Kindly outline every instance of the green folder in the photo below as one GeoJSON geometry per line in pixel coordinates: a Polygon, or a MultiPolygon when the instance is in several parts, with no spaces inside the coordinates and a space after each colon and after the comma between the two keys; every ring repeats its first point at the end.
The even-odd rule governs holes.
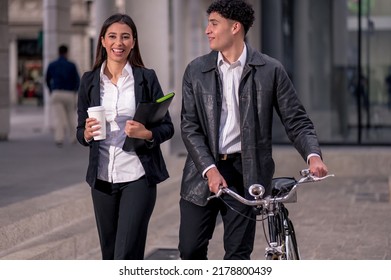
{"type": "MultiPolygon", "coordinates": [[[[155,124],[162,121],[168,111],[169,106],[171,103],[175,94],[174,92],[171,92],[153,102],[143,102],[138,104],[133,120],[137,121],[143,124],[147,127],[155,124]]],[[[123,150],[128,152],[136,149],[143,146],[145,141],[144,140],[127,137],[126,138],[123,146],[123,150]]]]}
{"type": "Polygon", "coordinates": [[[147,126],[161,121],[166,114],[175,94],[176,93],[172,92],[158,99],[154,102],[150,102],[140,103],[138,105],[133,119],[147,126]]]}
{"type": "Polygon", "coordinates": [[[168,99],[172,99],[174,97],[175,93],[174,92],[170,92],[172,93],[169,93],[162,97],[156,100],[156,103],[161,103],[167,100],[168,99]]]}

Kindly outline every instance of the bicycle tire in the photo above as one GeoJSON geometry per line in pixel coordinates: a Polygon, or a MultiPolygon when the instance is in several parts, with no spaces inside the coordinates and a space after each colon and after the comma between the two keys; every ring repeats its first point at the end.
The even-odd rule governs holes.
{"type": "Polygon", "coordinates": [[[293,223],[289,218],[289,214],[288,210],[284,207],[282,207],[281,210],[283,217],[283,226],[284,230],[283,231],[284,239],[283,239],[285,244],[284,248],[285,258],[287,260],[298,260],[300,259],[300,255],[298,245],[294,228],[293,223]]]}
{"type": "Polygon", "coordinates": [[[288,234],[285,234],[285,249],[286,259],[289,260],[300,260],[300,256],[296,238],[295,233],[293,228],[293,224],[290,219],[286,220],[288,228],[288,234]]]}
{"type": "Polygon", "coordinates": [[[279,258],[274,254],[269,253],[269,254],[266,255],[266,260],[278,260],[279,258]]]}
{"type": "Polygon", "coordinates": [[[299,260],[300,256],[296,237],[295,232],[292,221],[289,218],[289,214],[288,210],[284,207],[281,203],[279,209],[273,216],[268,218],[270,245],[266,251],[265,256],[266,260],[299,260]]]}

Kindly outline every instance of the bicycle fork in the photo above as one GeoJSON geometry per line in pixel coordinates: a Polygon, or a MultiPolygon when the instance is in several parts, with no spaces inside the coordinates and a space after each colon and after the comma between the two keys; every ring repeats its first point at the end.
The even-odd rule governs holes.
{"type": "Polygon", "coordinates": [[[284,259],[285,251],[285,249],[283,248],[285,241],[281,239],[281,230],[280,226],[281,226],[279,219],[274,213],[269,213],[267,218],[268,222],[269,240],[268,245],[265,249],[265,258],[268,259],[275,260],[284,259]]]}
{"type": "Polygon", "coordinates": [[[281,209],[277,212],[273,211],[268,214],[269,242],[265,250],[265,255],[266,259],[277,260],[295,260],[300,259],[300,256],[294,231],[292,222],[288,218],[288,210],[281,205],[281,209]]]}

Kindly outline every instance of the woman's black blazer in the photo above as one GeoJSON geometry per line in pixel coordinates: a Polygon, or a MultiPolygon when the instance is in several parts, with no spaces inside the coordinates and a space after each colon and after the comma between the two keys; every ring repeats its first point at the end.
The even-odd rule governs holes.
{"type": "MultiPolygon", "coordinates": [[[[99,149],[100,141],[92,141],[88,143],[84,140],[85,121],[88,117],[87,111],[88,107],[96,106],[100,106],[100,67],[94,70],[84,73],[82,77],[78,94],[78,100],[77,111],[78,115],[77,134],[77,139],[82,145],[90,147],[89,161],[86,178],[87,183],[93,188],[96,187],[99,156],[99,149]]],[[[165,162],[161,153],[160,144],[172,137],[174,133],[174,128],[168,111],[165,117],[159,124],[146,128],[152,131],[154,141],[151,143],[146,142],[140,147],[135,150],[144,168],[146,175],[149,184],[157,184],[163,181],[169,177],[165,162]]],[[[135,83],[135,95],[136,105],[141,102],[148,102],[153,101],[164,95],[154,70],[140,67],[132,67],[135,83]]]]}

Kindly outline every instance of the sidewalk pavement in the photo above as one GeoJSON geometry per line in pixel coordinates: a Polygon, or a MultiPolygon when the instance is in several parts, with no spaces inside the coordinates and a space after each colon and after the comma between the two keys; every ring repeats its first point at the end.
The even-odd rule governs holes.
{"type": "MultiPolygon", "coordinates": [[[[391,159],[391,147],[323,147],[324,159],[331,173],[335,173],[336,177],[311,185],[306,185],[298,190],[298,202],[286,205],[294,222],[301,253],[303,259],[370,259],[374,260],[391,259],[391,223],[389,217],[391,212],[390,193],[391,159]]],[[[66,144],[61,148],[56,147],[50,133],[43,130],[43,109],[35,106],[21,106],[12,109],[11,120],[11,130],[9,141],[0,142],[0,209],[16,203],[20,203],[31,198],[47,194],[77,184],[84,184],[88,158],[88,149],[78,144],[66,144]]],[[[150,225],[146,254],[149,259],[178,259],[177,245],[178,241],[179,213],[178,205],[181,174],[185,158],[174,153],[165,156],[170,174],[170,179],[158,186],[158,198],[150,225]]],[[[295,176],[304,164],[294,149],[288,146],[278,146],[273,149],[276,163],[276,176],[295,176]]],[[[223,253],[222,235],[223,231],[222,224],[218,222],[214,236],[210,243],[209,252],[209,259],[222,259],[223,253]]],[[[263,259],[264,249],[266,245],[261,223],[259,222],[253,259],[263,259]]],[[[98,255],[91,258],[99,258],[98,255]]]]}
{"type": "Polygon", "coordinates": [[[52,192],[83,181],[85,177],[85,173],[88,160],[88,149],[78,144],[72,144],[66,143],[63,148],[59,148],[55,145],[51,132],[44,130],[44,121],[43,108],[31,105],[25,105],[12,108],[11,115],[11,130],[8,141],[0,142],[0,207],[34,197],[52,192]]]}

